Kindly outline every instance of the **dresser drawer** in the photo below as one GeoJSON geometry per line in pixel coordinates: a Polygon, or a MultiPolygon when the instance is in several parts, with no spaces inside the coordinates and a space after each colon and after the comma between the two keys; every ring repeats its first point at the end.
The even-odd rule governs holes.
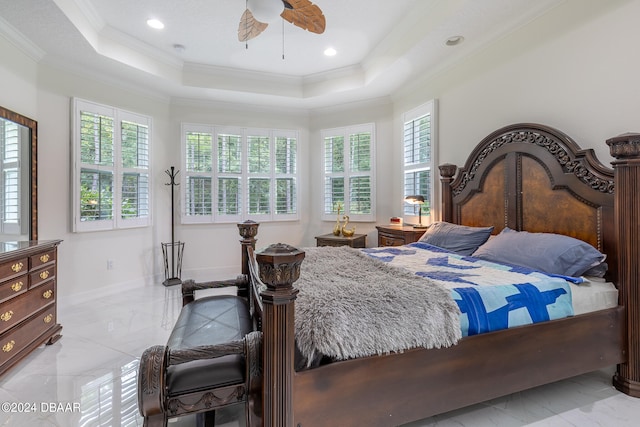
{"type": "Polygon", "coordinates": [[[37,289],[18,296],[0,305],[0,333],[5,331],[12,327],[47,305],[55,303],[55,281],[53,280],[37,289]]]}
{"type": "Polygon", "coordinates": [[[56,310],[54,305],[40,312],[18,328],[13,329],[6,333],[0,335],[0,366],[26,348],[50,328],[56,325],[56,310]]]}
{"type": "Polygon", "coordinates": [[[53,263],[56,261],[56,249],[51,249],[51,250],[34,255],[29,258],[30,264],[30,269],[34,269],[46,264],[53,263]]]}
{"type": "Polygon", "coordinates": [[[387,235],[380,233],[379,234],[379,246],[400,246],[405,244],[405,242],[404,238],[400,238],[396,236],[387,235]]]}
{"type": "Polygon", "coordinates": [[[26,273],[28,270],[28,258],[25,257],[0,264],[0,280],[4,280],[5,278],[9,278],[14,277],[18,275],[26,273]]]}
{"type": "Polygon", "coordinates": [[[47,267],[45,267],[30,273],[29,290],[40,285],[47,281],[54,279],[56,274],[56,268],[55,264],[51,264],[47,267]]]}
{"type": "Polygon", "coordinates": [[[27,291],[28,287],[28,275],[23,275],[4,282],[0,283],[0,303],[23,293],[27,291]]]}
{"type": "Polygon", "coordinates": [[[378,233],[378,246],[397,246],[404,245],[418,241],[427,229],[416,228],[412,226],[404,226],[388,225],[386,226],[376,226],[378,233]]]}

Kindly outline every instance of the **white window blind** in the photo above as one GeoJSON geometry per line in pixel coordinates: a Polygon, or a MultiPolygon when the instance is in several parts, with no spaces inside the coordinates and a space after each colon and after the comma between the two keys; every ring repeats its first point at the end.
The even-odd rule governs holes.
{"type": "Polygon", "coordinates": [[[21,193],[22,183],[20,173],[20,158],[21,154],[20,149],[21,132],[18,124],[4,119],[0,119],[0,149],[2,157],[0,165],[0,173],[3,185],[2,192],[0,195],[1,214],[0,223],[0,233],[4,234],[17,235],[21,232],[20,216],[21,208],[21,193]]]}
{"type": "Polygon", "coordinates": [[[339,207],[341,214],[349,215],[351,221],[375,221],[374,151],[374,137],[375,133],[373,124],[365,124],[356,126],[323,130],[322,134],[324,159],[324,183],[323,220],[335,220],[339,207]]]}
{"type": "Polygon", "coordinates": [[[132,121],[123,120],[121,123],[122,141],[121,153],[122,169],[121,217],[126,220],[133,220],[139,218],[147,218],[150,214],[149,202],[150,198],[149,177],[148,171],[150,166],[149,151],[149,127],[132,121]]]}
{"type": "Polygon", "coordinates": [[[213,154],[212,139],[212,134],[194,130],[186,133],[184,146],[185,162],[185,178],[183,183],[187,197],[184,203],[184,209],[189,215],[198,216],[208,216],[212,215],[211,175],[213,154]]]}
{"type": "Polygon", "coordinates": [[[223,222],[234,222],[250,219],[265,221],[298,220],[297,157],[297,132],[293,131],[265,129],[233,128],[192,124],[183,124],[183,140],[186,175],[183,199],[182,223],[223,222]],[[216,199],[216,207],[212,210],[211,201],[216,199]]]}
{"type": "MultiPolygon", "coordinates": [[[[235,130],[222,130],[217,136],[217,162],[218,166],[217,171],[217,207],[215,219],[233,220],[242,216],[242,196],[241,192],[242,178],[242,144],[243,136],[242,132],[235,130]]],[[[215,220],[212,216],[210,220],[215,220]]]]}
{"type": "Polygon", "coordinates": [[[271,161],[270,140],[269,136],[261,136],[248,134],[247,141],[248,191],[248,214],[254,216],[270,215],[272,206],[271,202],[272,188],[272,182],[270,175],[272,170],[271,165],[271,161]]]}
{"type": "Polygon", "coordinates": [[[74,113],[73,124],[75,169],[74,178],[74,231],[89,231],[146,226],[150,225],[151,215],[150,208],[151,190],[150,175],[150,141],[151,119],[148,117],[78,99],[72,100],[74,113]]]}
{"type": "MultiPolygon", "coordinates": [[[[430,216],[433,205],[433,173],[432,175],[434,152],[434,100],[404,114],[403,138],[404,154],[404,196],[415,195],[420,195],[424,197],[425,203],[421,206],[423,216],[430,216]]],[[[404,202],[404,215],[418,216],[418,205],[404,202]]]]}
{"type": "Polygon", "coordinates": [[[277,136],[275,140],[275,210],[277,215],[295,215],[297,211],[297,144],[296,138],[284,136],[277,136]]]}

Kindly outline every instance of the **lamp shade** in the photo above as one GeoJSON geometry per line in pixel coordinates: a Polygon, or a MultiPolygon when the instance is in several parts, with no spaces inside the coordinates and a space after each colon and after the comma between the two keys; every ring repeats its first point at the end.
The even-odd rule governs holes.
{"type": "Polygon", "coordinates": [[[256,20],[263,23],[270,23],[274,22],[280,18],[280,16],[284,9],[284,4],[282,0],[247,0],[247,6],[256,20]]]}
{"type": "Polygon", "coordinates": [[[405,201],[408,203],[413,204],[424,204],[425,201],[423,196],[421,195],[410,195],[405,197],[405,201]]]}

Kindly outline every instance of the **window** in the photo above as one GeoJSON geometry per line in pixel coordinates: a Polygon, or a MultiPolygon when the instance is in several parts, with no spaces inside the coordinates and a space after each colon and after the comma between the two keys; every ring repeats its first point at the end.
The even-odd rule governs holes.
{"type": "Polygon", "coordinates": [[[5,234],[20,234],[21,230],[20,218],[21,208],[21,198],[22,178],[20,174],[21,139],[29,135],[22,135],[24,128],[17,124],[8,120],[0,119],[0,152],[1,156],[0,163],[0,174],[2,181],[2,192],[0,195],[0,233],[5,234]]]}
{"type": "MultiPolygon", "coordinates": [[[[432,175],[434,156],[434,100],[409,112],[405,113],[403,117],[404,177],[404,196],[413,195],[423,195],[425,202],[421,207],[422,215],[430,216],[433,205],[433,173],[432,175]]],[[[404,202],[404,215],[418,216],[419,205],[404,202]]]]}
{"type": "Polygon", "coordinates": [[[324,130],[322,132],[323,147],[324,197],[322,219],[327,220],[334,220],[339,209],[342,214],[349,215],[351,221],[375,221],[375,208],[374,185],[375,169],[374,154],[375,150],[374,139],[374,124],[365,124],[357,126],[324,130]]]}
{"type": "Polygon", "coordinates": [[[74,182],[74,231],[91,231],[144,226],[150,225],[150,142],[151,118],[81,100],[73,99],[74,112],[73,119],[75,169],[74,182]]]}
{"type": "Polygon", "coordinates": [[[233,128],[191,124],[183,124],[183,150],[185,170],[182,180],[184,186],[182,210],[182,223],[220,222],[236,222],[248,219],[265,221],[293,220],[298,219],[297,135],[296,131],[259,129],[233,128]]]}

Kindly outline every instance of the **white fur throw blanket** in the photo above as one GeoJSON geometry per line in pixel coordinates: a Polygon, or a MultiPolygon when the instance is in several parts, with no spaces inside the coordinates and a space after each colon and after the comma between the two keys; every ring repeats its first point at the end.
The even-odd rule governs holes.
{"type": "Polygon", "coordinates": [[[295,304],[295,323],[297,344],[302,355],[311,363],[315,356],[322,354],[338,360],[397,352],[416,347],[435,348],[451,346],[461,339],[460,312],[449,290],[429,280],[370,257],[357,250],[347,247],[305,247],[306,257],[302,264],[300,279],[294,284],[300,291],[295,304]]]}

